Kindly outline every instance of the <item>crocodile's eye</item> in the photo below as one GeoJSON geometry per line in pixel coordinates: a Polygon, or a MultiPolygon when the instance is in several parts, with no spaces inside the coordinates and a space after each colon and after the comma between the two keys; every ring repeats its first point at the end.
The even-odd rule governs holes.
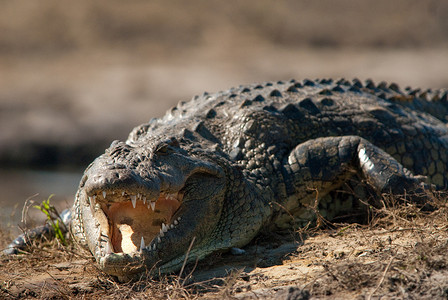
{"type": "Polygon", "coordinates": [[[167,155],[170,151],[170,146],[167,144],[163,144],[161,145],[156,149],[155,153],[158,155],[167,155]]]}
{"type": "Polygon", "coordinates": [[[155,154],[160,155],[166,155],[173,152],[174,151],[173,146],[174,148],[179,146],[179,142],[174,138],[170,138],[172,139],[168,139],[162,142],[156,147],[155,154]]]}
{"type": "Polygon", "coordinates": [[[173,137],[172,139],[171,137],[169,144],[170,144],[175,147],[179,147],[179,143],[177,139],[173,137]]]}

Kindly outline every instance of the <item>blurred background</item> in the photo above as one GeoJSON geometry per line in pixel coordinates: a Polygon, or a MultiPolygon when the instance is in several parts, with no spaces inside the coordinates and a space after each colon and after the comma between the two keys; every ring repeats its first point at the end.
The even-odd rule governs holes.
{"type": "Polygon", "coordinates": [[[70,207],[83,169],[115,139],[123,140],[134,126],[160,116],[170,107],[197,94],[224,90],[236,85],[273,80],[338,77],[393,81],[403,87],[448,88],[448,0],[345,0],[217,1],[213,0],[167,1],[67,1],[63,0],[21,1],[0,0],[0,198],[2,227],[18,224],[25,199],[40,201],[52,194],[59,208],[70,207]]]}

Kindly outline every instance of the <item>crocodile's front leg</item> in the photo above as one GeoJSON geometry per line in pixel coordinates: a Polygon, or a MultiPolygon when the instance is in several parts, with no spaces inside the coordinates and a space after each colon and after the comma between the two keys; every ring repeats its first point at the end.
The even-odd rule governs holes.
{"type": "Polygon", "coordinates": [[[365,139],[358,136],[345,136],[341,137],[329,137],[310,140],[295,147],[283,163],[288,196],[287,203],[283,206],[291,213],[300,213],[304,206],[309,205],[316,199],[316,191],[319,198],[340,187],[345,182],[355,175],[363,179],[378,193],[390,192],[397,195],[407,193],[414,195],[416,200],[421,200],[415,192],[421,192],[424,185],[421,180],[404,167],[391,156],[365,139]]]}

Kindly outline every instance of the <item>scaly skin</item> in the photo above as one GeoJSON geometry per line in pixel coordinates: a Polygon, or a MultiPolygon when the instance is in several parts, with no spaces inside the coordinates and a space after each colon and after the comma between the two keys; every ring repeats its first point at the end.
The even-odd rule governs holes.
{"type": "Polygon", "coordinates": [[[245,86],[214,94],[205,94],[173,108],[161,119],[155,119],[134,129],[126,142],[116,141],[88,167],[81,181],[73,208],[72,230],[77,238],[88,246],[102,269],[122,280],[136,277],[149,270],[151,275],[179,270],[186,257],[187,249],[192,245],[187,261],[194,261],[215,252],[246,245],[262,230],[289,228],[313,219],[309,206],[317,199],[319,212],[329,219],[360,207],[351,196],[341,195],[338,190],[352,190],[360,198],[387,192],[396,194],[409,193],[417,201],[425,201],[425,196],[417,195],[431,184],[439,189],[448,188],[447,167],[448,169],[447,91],[400,90],[396,84],[381,84],[329,80],[296,82],[292,81],[245,86]]]}

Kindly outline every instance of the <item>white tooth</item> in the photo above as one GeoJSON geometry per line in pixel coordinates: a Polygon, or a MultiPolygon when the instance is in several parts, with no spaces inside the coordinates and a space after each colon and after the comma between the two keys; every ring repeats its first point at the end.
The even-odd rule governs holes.
{"type": "Polygon", "coordinates": [[[155,204],[157,203],[153,202],[150,202],[150,205],[153,212],[155,209],[155,204]]]}
{"type": "Polygon", "coordinates": [[[158,244],[159,243],[161,243],[161,241],[160,237],[157,237],[158,244]]]}
{"type": "Polygon", "coordinates": [[[152,250],[156,250],[156,245],[155,242],[152,246],[152,250]]]}
{"type": "Polygon", "coordinates": [[[143,204],[147,203],[146,202],[146,197],[143,197],[143,204]]]}
{"type": "Polygon", "coordinates": [[[178,221],[176,220],[175,219],[173,223],[175,224],[173,225],[178,225],[178,221]]]}
{"type": "Polygon", "coordinates": [[[135,195],[133,195],[129,198],[131,198],[131,203],[132,201],[133,208],[136,208],[136,204],[137,200],[135,195]]]}
{"type": "Polygon", "coordinates": [[[147,206],[148,210],[150,209],[150,201],[147,206]]]}
{"type": "Polygon", "coordinates": [[[126,195],[125,194],[124,190],[123,192],[122,190],[122,196],[126,195]]]}
{"type": "Polygon", "coordinates": [[[162,229],[161,227],[162,231],[166,232],[166,227],[164,223],[162,221],[162,229]]]}
{"type": "Polygon", "coordinates": [[[159,234],[161,237],[164,237],[164,233],[161,227],[159,234]]]}
{"type": "Polygon", "coordinates": [[[140,250],[142,253],[143,248],[145,248],[144,238],[142,235],[141,240],[140,250]]]}
{"type": "Polygon", "coordinates": [[[170,229],[173,229],[174,227],[174,225],[172,224],[170,224],[170,229]]]}
{"type": "Polygon", "coordinates": [[[92,196],[93,201],[95,202],[96,200],[96,196],[94,196],[96,195],[92,196]]]}
{"type": "Polygon", "coordinates": [[[90,196],[87,198],[89,199],[89,203],[92,203],[92,197],[90,196]]]}
{"type": "Polygon", "coordinates": [[[90,202],[89,205],[91,212],[91,213],[93,216],[95,212],[94,208],[94,204],[93,203],[95,202],[90,202]]]}
{"type": "Polygon", "coordinates": [[[106,192],[104,191],[101,193],[103,194],[103,198],[106,199],[106,192]]]}
{"type": "Polygon", "coordinates": [[[139,199],[141,199],[141,194],[139,192],[137,195],[138,200],[139,199]]]}

